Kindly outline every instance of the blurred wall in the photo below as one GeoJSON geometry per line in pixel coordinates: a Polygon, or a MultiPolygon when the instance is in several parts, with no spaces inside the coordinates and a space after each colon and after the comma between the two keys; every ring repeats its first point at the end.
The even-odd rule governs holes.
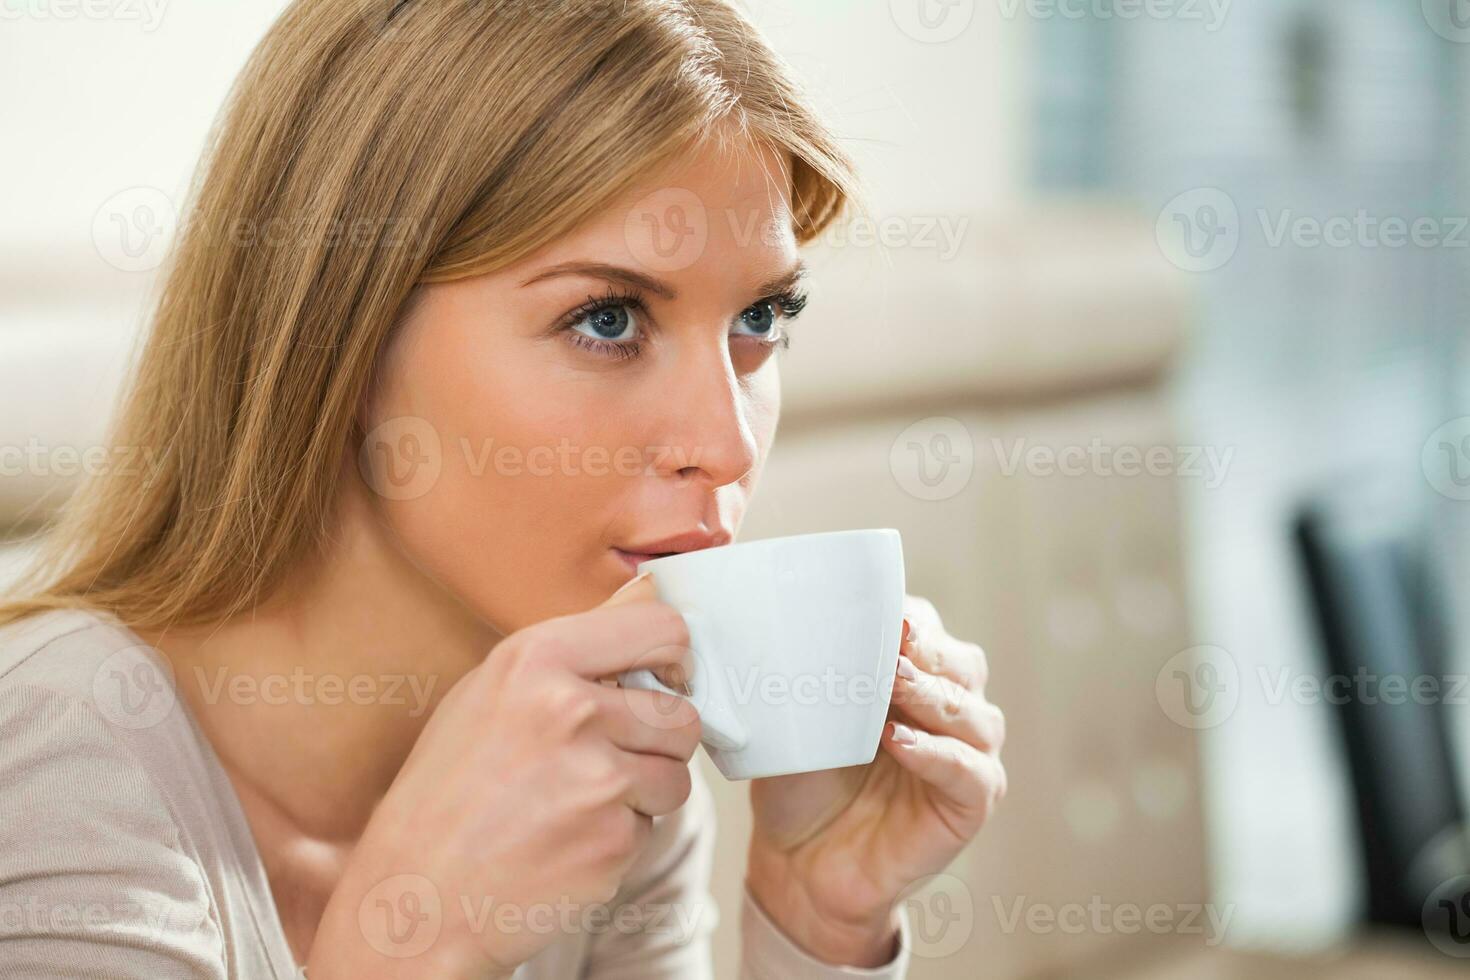
{"type": "MultiPolygon", "coordinates": [[[[1198,334],[1180,379],[1178,406],[1193,439],[1233,456],[1228,478],[1215,487],[1188,485],[1191,573],[1199,641],[1220,646],[1238,670],[1240,707],[1203,738],[1211,795],[1211,846],[1219,901],[1239,903],[1235,938],[1271,944],[1321,943],[1340,937],[1358,918],[1361,886],[1356,827],[1337,714],[1326,700],[1282,695],[1280,681],[1321,679],[1326,670],[1289,527],[1303,501],[1327,489],[1382,479],[1424,505],[1450,562],[1463,565],[1464,505],[1435,493],[1421,457],[1431,432],[1468,411],[1462,383],[1467,250],[1462,247],[1393,247],[1390,237],[1367,234],[1338,247],[1271,236],[1283,221],[1323,222],[1363,212],[1376,221],[1428,219],[1446,231],[1466,209],[1463,81],[1455,81],[1470,37],[1442,30],[1443,0],[1275,0],[1225,5],[1220,19],[1087,17],[1038,23],[1043,126],[1032,170],[1050,191],[1125,199],[1159,222],[1161,247],[1191,276],[1199,299],[1198,334]],[[1187,255],[1168,235],[1182,226],[1200,243],[1219,230],[1211,248],[1187,255]]],[[[1469,733],[1464,711],[1450,714],[1469,733]]]]}
{"type": "MultiPolygon", "coordinates": [[[[0,126],[26,147],[0,159],[0,174],[11,189],[0,233],[0,308],[9,327],[19,306],[79,305],[83,298],[115,303],[119,295],[135,299],[161,249],[129,256],[155,227],[168,225],[167,214],[139,210],[161,196],[177,206],[185,192],[206,132],[250,49],[286,3],[281,0],[151,0],[134,4],[100,4],[111,16],[64,15],[73,5],[31,3],[7,5],[0,38],[0,84],[17,96],[0,103],[0,126]],[[141,187],[157,193],[127,195],[141,187]]],[[[1020,54],[1014,37],[1027,25],[990,4],[956,3],[937,22],[920,20],[917,0],[854,4],[846,0],[750,0],[746,7],[805,78],[866,170],[879,208],[888,213],[985,210],[1012,202],[1025,153],[1016,67],[1020,54]]]]}
{"type": "Polygon", "coordinates": [[[153,188],[177,201],[185,190],[209,125],[251,47],[284,4],[279,0],[221,3],[208,0],[152,0],[147,4],[101,4],[115,12],[106,17],[66,16],[65,11],[91,5],[11,3],[0,32],[0,84],[16,96],[0,102],[0,125],[25,151],[6,153],[0,165],[9,194],[0,234],[0,295],[8,312],[20,304],[77,303],[80,291],[132,291],[147,270],[119,269],[98,252],[112,243],[94,241],[94,221],[110,228],[105,211],[124,192],[137,187],[153,188]]]}

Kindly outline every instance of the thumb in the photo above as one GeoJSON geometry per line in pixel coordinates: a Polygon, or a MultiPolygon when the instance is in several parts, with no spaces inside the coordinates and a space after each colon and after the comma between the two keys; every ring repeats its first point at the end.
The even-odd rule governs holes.
{"type": "Polygon", "coordinates": [[[610,597],[600,604],[601,608],[633,602],[652,600],[658,598],[657,590],[654,584],[652,571],[644,571],[618,588],[610,597]]]}

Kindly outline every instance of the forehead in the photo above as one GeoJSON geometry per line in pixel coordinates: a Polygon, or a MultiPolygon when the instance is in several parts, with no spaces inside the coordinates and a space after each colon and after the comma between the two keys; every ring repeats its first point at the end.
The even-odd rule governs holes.
{"type": "Polygon", "coordinates": [[[753,141],[726,142],[723,146],[709,139],[648,176],[583,225],[529,259],[527,265],[546,263],[577,254],[594,254],[662,275],[737,264],[770,269],[789,267],[798,253],[792,227],[790,161],[785,154],[753,141]]]}

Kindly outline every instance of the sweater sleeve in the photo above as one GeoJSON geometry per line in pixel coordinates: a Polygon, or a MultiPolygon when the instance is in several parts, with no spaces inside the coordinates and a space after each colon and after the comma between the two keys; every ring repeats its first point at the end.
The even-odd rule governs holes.
{"type": "Polygon", "coordinates": [[[0,726],[6,751],[0,754],[0,976],[44,980],[220,980],[227,976],[222,936],[203,872],[181,849],[177,824],[156,793],[144,768],[116,738],[92,705],[40,687],[17,684],[0,691],[0,726]]]}
{"type": "MultiPolygon", "coordinates": [[[[584,976],[597,980],[711,980],[711,937],[720,920],[719,911],[709,889],[717,827],[712,795],[697,767],[691,766],[693,778],[690,797],[682,809],[664,819],[650,844],[650,861],[625,884],[622,895],[609,910],[608,923],[592,936],[584,976]]],[[[901,910],[898,949],[892,963],[873,969],[827,965],[796,946],[768,917],[744,888],[740,916],[741,980],[839,980],[843,978],[873,978],[877,980],[901,980],[907,973],[909,939],[907,909],[901,910]]]]}
{"type": "Polygon", "coordinates": [[[895,955],[889,963],[873,968],[831,965],[815,959],[790,940],[771,920],[755,900],[747,887],[744,891],[741,924],[742,946],[741,980],[784,980],[791,977],[810,978],[814,980],[837,980],[841,978],[873,978],[877,980],[904,980],[908,971],[910,939],[907,906],[899,907],[900,924],[895,955]]]}

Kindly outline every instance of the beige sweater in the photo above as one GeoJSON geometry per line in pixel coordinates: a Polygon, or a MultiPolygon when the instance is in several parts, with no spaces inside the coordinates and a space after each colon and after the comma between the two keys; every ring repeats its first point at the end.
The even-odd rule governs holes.
{"type": "MultiPolygon", "coordinates": [[[[167,663],[155,651],[107,614],[66,610],[33,617],[0,629],[0,977],[33,980],[293,979],[305,975],[289,951],[259,854],[231,783],[187,707],[168,683],[167,663]]],[[[612,903],[585,910],[550,907],[507,919],[488,897],[469,906],[485,927],[556,928],[559,938],[516,972],[516,980],[564,978],[709,978],[711,974],[709,938],[719,916],[708,888],[716,828],[710,791],[693,765],[694,788],[685,807],[655,821],[654,834],[612,903]]],[[[814,960],[787,940],[745,892],[740,915],[743,978],[901,978],[906,974],[910,928],[905,911],[894,963],[879,969],[833,967],[814,960]]],[[[423,937],[408,917],[377,927],[365,918],[364,934],[405,954],[423,937]]],[[[382,906],[384,916],[417,909],[401,893],[382,906]]]]}

